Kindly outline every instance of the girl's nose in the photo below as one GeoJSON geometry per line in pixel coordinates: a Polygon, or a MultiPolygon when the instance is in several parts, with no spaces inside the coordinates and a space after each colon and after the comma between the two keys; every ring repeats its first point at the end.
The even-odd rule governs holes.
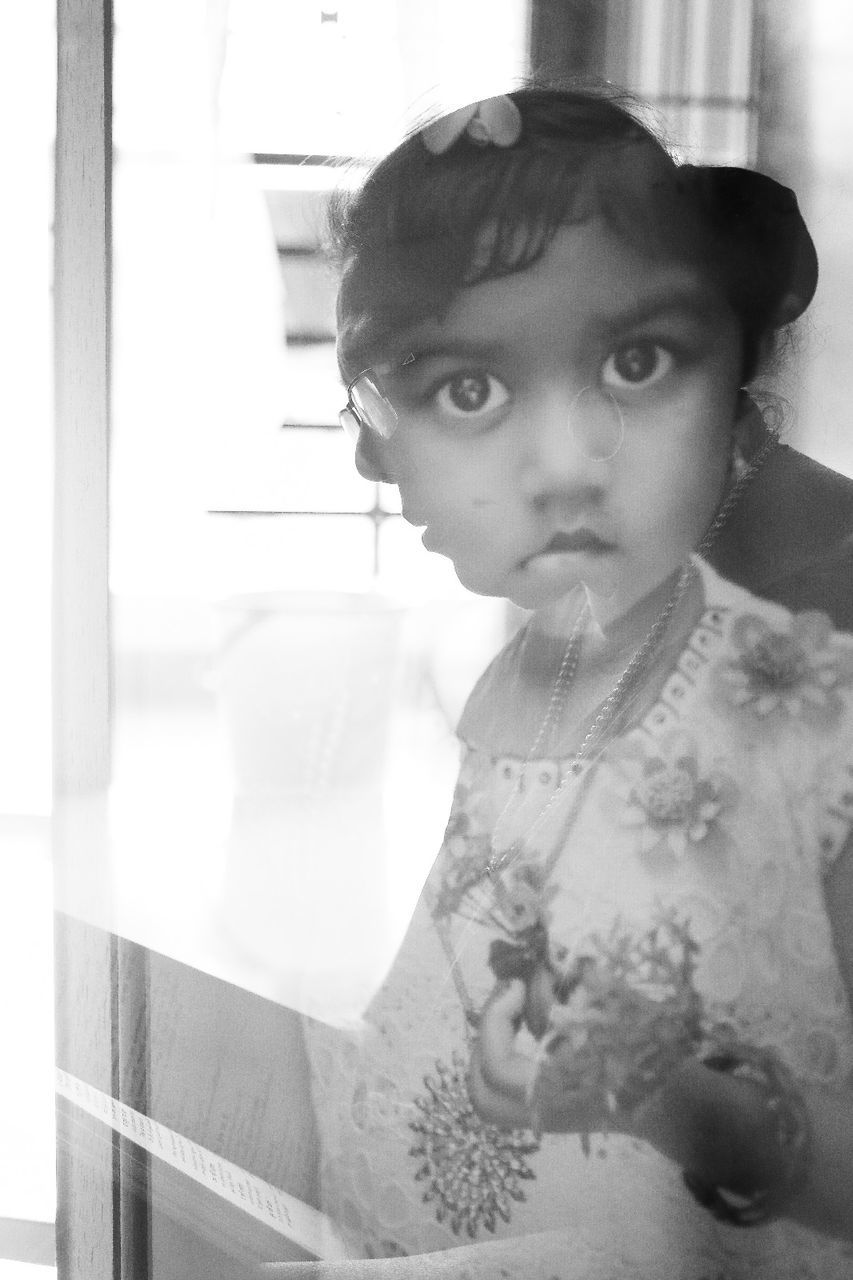
{"type": "Polygon", "coordinates": [[[561,496],[575,498],[589,492],[602,490],[608,482],[609,467],[624,441],[624,424],[617,403],[596,388],[583,388],[570,396],[556,393],[543,398],[524,426],[523,457],[520,476],[523,492],[532,500],[539,501],[561,496]]]}

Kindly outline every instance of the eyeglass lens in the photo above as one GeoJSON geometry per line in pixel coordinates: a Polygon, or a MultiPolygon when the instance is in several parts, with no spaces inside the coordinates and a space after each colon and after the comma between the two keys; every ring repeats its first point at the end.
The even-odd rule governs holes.
{"type": "Polygon", "coordinates": [[[392,405],[381,390],[373,375],[369,373],[363,373],[352,385],[350,393],[352,401],[358,413],[370,428],[383,438],[387,439],[392,435],[398,424],[398,416],[392,405]]]}

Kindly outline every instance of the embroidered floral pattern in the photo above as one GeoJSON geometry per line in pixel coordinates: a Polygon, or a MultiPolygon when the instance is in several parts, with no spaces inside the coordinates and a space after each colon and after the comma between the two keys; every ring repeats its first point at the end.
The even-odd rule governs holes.
{"type": "MultiPolygon", "coordinates": [[[[620,826],[637,830],[638,852],[644,854],[664,852],[681,859],[690,847],[718,848],[725,836],[719,819],[737,802],[739,792],[735,781],[721,768],[700,769],[698,745],[690,735],[675,729],[650,746],[637,738],[620,744],[610,756],[617,779],[616,790],[621,803],[620,826]]],[[[611,805],[613,797],[611,793],[604,800],[611,805]]]]}
{"type": "Polygon", "coordinates": [[[853,652],[833,642],[832,625],[826,614],[812,611],[794,615],[787,630],[776,630],[760,617],[750,614],[741,615],[732,626],[731,641],[737,655],[720,664],[715,674],[717,688],[726,704],[764,720],[776,717],[802,717],[820,721],[833,718],[843,709],[837,690],[853,682],[853,652]]]}
{"type": "Polygon", "coordinates": [[[511,931],[526,931],[538,925],[547,925],[551,918],[550,904],[558,891],[556,884],[549,883],[545,868],[538,862],[528,858],[518,863],[511,864],[496,886],[496,896],[500,912],[511,931]]]}
{"type": "Polygon", "coordinates": [[[446,917],[458,912],[469,893],[480,884],[486,874],[492,851],[491,841],[487,834],[473,834],[471,819],[468,813],[459,808],[455,808],[446,830],[443,846],[436,864],[435,873],[439,880],[433,913],[437,918],[446,917]]]}
{"type": "Polygon", "coordinates": [[[414,1099],[421,1116],[410,1124],[418,1139],[409,1152],[421,1161],[414,1178],[428,1183],[423,1195],[424,1202],[435,1202],[438,1222],[448,1220],[454,1235],[464,1232],[473,1239],[482,1225],[493,1234],[499,1219],[508,1223],[512,1202],[526,1199],[521,1183],[536,1176],[526,1160],[540,1145],[528,1130],[504,1131],[484,1122],[475,1111],[468,1092],[465,1062],[456,1054],[450,1067],[438,1060],[435,1077],[425,1077],[426,1095],[414,1099]]]}
{"type": "Polygon", "coordinates": [[[607,935],[594,934],[584,941],[587,954],[576,968],[575,980],[556,985],[545,1045],[548,1058],[559,1068],[563,1086],[583,1093],[595,1089],[618,1105],[629,1109],[660,1086],[674,1066],[695,1051],[702,1038],[702,1001],[693,982],[699,949],[687,922],[679,920],[673,912],[663,912],[652,927],[639,935],[617,918],[607,935]]]}

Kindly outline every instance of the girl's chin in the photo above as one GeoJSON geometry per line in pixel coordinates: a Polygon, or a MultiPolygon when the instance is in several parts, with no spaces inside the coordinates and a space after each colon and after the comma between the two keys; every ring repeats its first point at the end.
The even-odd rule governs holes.
{"type": "Polygon", "coordinates": [[[636,615],[641,624],[645,625],[646,615],[653,619],[664,606],[674,588],[675,578],[671,575],[649,587],[635,580],[630,584],[616,578],[580,579],[563,591],[522,605],[535,611],[543,629],[559,634],[564,632],[567,621],[574,617],[576,612],[575,599],[586,598],[590,623],[602,633],[611,630],[619,623],[636,615]],[[583,597],[576,594],[580,587],[583,597]]]}
{"type": "Polygon", "coordinates": [[[559,609],[561,603],[582,587],[586,595],[593,615],[602,618],[616,616],[631,604],[623,605],[624,585],[616,568],[610,560],[591,566],[570,565],[568,557],[554,557],[545,567],[537,566],[537,572],[523,574],[515,592],[509,597],[517,604],[524,608],[546,613],[553,608],[559,609]]]}
{"type": "Polygon", "coordinates": [[[611,590],[592,589],[585,584],[585,590],[592,620],[602,628],[606,628],[625,615],[643,598],[635,593],[628,593],[620,592],[616,586],[611,590]]]}

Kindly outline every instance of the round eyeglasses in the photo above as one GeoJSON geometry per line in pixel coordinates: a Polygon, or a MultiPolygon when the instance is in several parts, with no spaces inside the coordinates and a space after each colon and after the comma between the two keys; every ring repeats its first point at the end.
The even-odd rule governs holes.
{"type": "Polygon", "coordinates": [[[390,438],[398,424],[398,415],[391,402],[381,388],[378,370],[368,369],[359,374],[347,387],[347,404],[339,413],[340,424],[351,439],[357,441],[360,429],[365,428],[372,431],[384,439],[390,438]]]}
{"type": "MultiPolygon", "coordinates": [[[[358,374],[347,387],[347,404],[339,413],[340,424],[350,438],[357,443],[360,431],[364,429],[387,441],[396,432],[401,421],[429,419],[429,410],[421,408],[412,413],[411,398],[399,376],[405,367],[415,362],[416,357],[410,353],[403,361],[370,367],[358,374]]],[[[626,423],[621,404],[607,389],[589,384],[578,391],[571,403],[565,424],[567,440],[576,453],[589,461],[610,462],[620,453],[626,437],[626,423]]],[[[476,424],[481,406],[479,396],[491,375],[464,375],[457,376],[459,398],[455,406],[461,413],[471,410],[470,424],[476,424]]]]}

